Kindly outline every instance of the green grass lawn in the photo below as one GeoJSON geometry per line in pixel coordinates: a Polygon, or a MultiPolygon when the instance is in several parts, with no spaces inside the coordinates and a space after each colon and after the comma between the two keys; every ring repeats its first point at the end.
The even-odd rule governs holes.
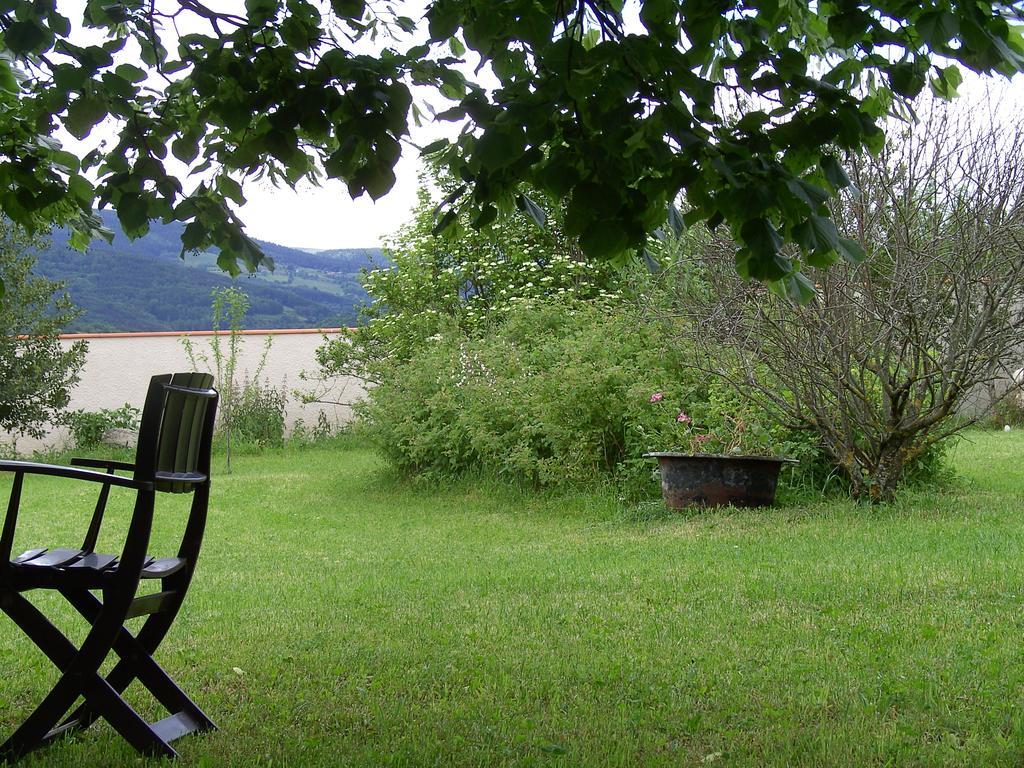
{"type": "MultiPolygon", "coordinates": [[[[960,481],[941,493],[915,493],[883,509],[833,502],[770,509],[661,516],[621,510],[613,494],[531,495],[466,483],[443,493],[402,484],[370,452],[344,445],[234,458],[234,474],[216,476],[206,550],[184,612],[157,656],[221,727],[218,733],[186,738],[176,744],[189,765],[473,765],[748,765],[1021,765],[1024,751],[1024,433],[975,433],[953,453],[960,481]]],[[[6,618],[0,615],[0,735],[5,737],[50,687],[56,672],[6,618]]],[[[73,544],[91,511],[90,489],[39,478],[31,484],[19,544],[73,544]]],[[[136,755],[103,723],[26,761],[40,765],[137,765],[136,755]]],[[[159,539],[183,519],[175,498],[160,522],[159,539]]],[[[71,620],[55,599],[37,600],[71,620]]]]}

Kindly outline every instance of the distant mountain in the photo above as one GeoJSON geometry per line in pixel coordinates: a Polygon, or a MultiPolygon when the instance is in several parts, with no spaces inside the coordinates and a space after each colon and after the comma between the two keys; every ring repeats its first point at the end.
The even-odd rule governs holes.
{"type": "Polygon", "coordinates": [[[100,215],[116,236],[112,244],[96,240],[84,254],[69,248],[67,231],[55,230],[50,247],[40,253],[36,271],[48,277],[65,281],[74,304],[84,311],[68,332],[199,330],[210,329],[211,290],[233,284],[245,290],[252,304],[245,322],[248,328],[318,328],[354,324],[359,306],[367,297],[359,281],[360,270],[388,265],[380,249],[338,249],[314,253],[260,241],[260,245],[275,262],[275,271],[231,279],[217,268],[214,254],[201,254],[179,259],[182,225],[153,223],[147,235],[132,242],[123,234],[113,212],[102,211],[100,215]]]}

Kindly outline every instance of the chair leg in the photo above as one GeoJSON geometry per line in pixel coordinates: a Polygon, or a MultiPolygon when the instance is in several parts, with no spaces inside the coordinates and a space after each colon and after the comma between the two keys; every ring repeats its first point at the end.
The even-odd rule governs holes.
{"type": "Polygon", "coordinates": [[[106,680],[96,673],[87,684],[86,701],[92,711],[97,711],[127,741],[139,752],[144,754],[174,758],[178,755],[171,745],[157,734],[151,725],[134,710],[106,680]]]}
{"type": "MultiPolygon", "coordinates": [[[[153,658],[156,649],[167,634],[175,613],[150,615],[137,637],[124,627],[114,640],[113,649],[121,658],[108,675],[106,681],[117,694],[123,693],[133,680],[138,679],[170,714],[186,713],[190,722],[189,732],[216,730],[216,726],[191,698],[181,689],[153,658]]],[[[83,591],[67,591],[63,594],[83,616],[92,622],[103,605],[93,594],[83,591]]],[[[70,730],[80,730],[88,727],[98,716],[87,701],[80,705],[60,727],[70,730]]]]}
{"type": "Polygon", "coordinates": [[[97,672],[108,653],[121,624],[103,616],[96,623],[79,650],[25,598],[17,593],[4,594],[3,609],[63,673],[50,692],[8,740],[0,746],[0,760],[14,760],[66,733],[64,728],[53,728],[80,696],[84,697],[91,710],[108,720],[115,729],[140,752],[175,757],[176,753],[118,694],[97,672]]]}
{"type": "MultiPolygon", "coordinates": [[[[0,602],[4,611],[62,672],[70,669],[77,652],[73,645],[27,600],[19,594],[7,591],[0,602]]],[[[77,691],[61,708],[61,699],[67,699],[67,694],[57,688],[68,689],[69,681],[65,672],[56,686],[21,725],[0,747],[0,761],[14,761],[41,745],[46,734],[74,702],[78,695],[77,691]]]]}

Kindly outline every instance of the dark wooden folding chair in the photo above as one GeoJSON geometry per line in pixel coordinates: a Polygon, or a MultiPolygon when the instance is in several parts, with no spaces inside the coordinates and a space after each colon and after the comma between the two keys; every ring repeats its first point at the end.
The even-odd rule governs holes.
{"type": "Polygon", "coordinates": [[[98,460],[73,460],[70,467],[15,461],[0,461],[0,471],[13,473],[13,484],[0,541],[0,607],[62,672],[57,684],[23,723],[0,747],[0,762],[13,761],[63,735],[84,729],[101,716],[141,753],[176,757],[170,742],[186,734],[216,728],[212,722],[152,658],[177,614],[194,573],[206,522],[210,483],[210,450],[218,397],[211,375],[200,373],[156,375],[150,383],[141,421],[135,464],[98,460]],[[99,484],[99,497],[82,546],[76,549],[31,549],[12,559],[11,554],[25,475],[49,475],[99,484]],[[147,554],[157,493],[192,493],[192,502],[177,556],[155,559],[147,554]],[[132,489],[137,496],[120,556],[94,552],[111,486],[132,489]],[[23,594],[36,589],[57,590],[86,619],[91,627],[82,645],[76,647],[23,594]],[[133,680],[141,682],[170,714],[159,722],[147,723],[121,696],[133,680]],[[141,581],[160,579],[159,591],[139,595],[141,581]],[[99,669],[112,650],[120,657],[104,678],[99,669]],[[135,634],[124,625],[127,619],[147,617],[135,634]],[[116,475],[117,471],[133,472],[131,477],[116,475]]]}

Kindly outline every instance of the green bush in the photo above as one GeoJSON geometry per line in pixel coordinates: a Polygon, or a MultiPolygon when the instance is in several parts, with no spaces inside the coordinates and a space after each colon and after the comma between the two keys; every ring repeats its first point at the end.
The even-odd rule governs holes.
{"type": "MultiPolygon", "coordinates": [[[[623,272],[609,263],[585,259],[575,238],[565,234],[563,204],[535,194],[537,204],[545,209],[546,225],[540,228],[525,214],[503,217],[484,228],[475,227],[467,215],[458,218],[450,231],[436,234],[438,199],[431,199],[428,186],[423,188],[411,221],[400,229],[388,246],[389,266],[363,273],[362,282],[371,302],[362,310],[358,327],[331,337],[317,350],[318,373],[303,377],[316,383],[306,399],[315,400],[335,385],[337,377],[355,376],[373,384],[388,379],[394,366],[404,364],[432,338],[456,329],[473,336],[534,304],[550,300],[566,303],[589,302],[612,307],[622,301],[623,272]]],[[[442,198],[462,186],[462,181],[434,172],[431,185],[442,198]]]]}
{"type": "Polygon", "coordinates": [[[992,409],[988,416],[988,422],[991,427],[1002,430],[1007,424],[1014,428],[1024,426],[1024,393],[1019,389],[1015,389],[1011,393],[1003,397],[992,409]]]}
{"type": "Polygon", "coordinates": [[[331,422],[325,412],[321,411],[317,414],[316,422],[309,426],[301,419],[296,419],[288,442],[298,445],[314,445],[331,439],[341,434],[345,429],[331,422]]]}
{"type": "Polygon", "coordinates": [[[88,449],[99,445],[105,432],[111,429],[120,428],[134,430],[138,430],[141,414],[140,409],[126,403],[118,409],[101,409],[97,412],[92,412],[80,409],[68,414],[66,418],[75,447],[79,449],[88,449]]]}
{"type": "Polygon", "coordinates": [[[759,414],[721,383],[710,381],[691,367],[676,341],[667,342],[657,325],[637,322],[628,312],[580,305],[568,307],[543,304],[510,312],[504,323],[475,338],[454,330],[439,335],[373,390],[359,411],[364,427],[382,451],[401,469],[443,480],[470,472],[490,473],[533,486],[555,486],[590,482],[601,477],[614,480],[628,497],[657,493],[652,461],[641,456],[649,450],[689,449],[696,434],[711,434],[704,449],[731,449],[749,453],[797,453],[799,458],[817,458],[813,440],[783,429],[759,414]],[[731,446],[725,440],[735,436],[737,421],[745,425],[731,446]]]}
{"type": "Polygon", "coordinates": [[[232,438],[239,444],[255,446],[280,446],[284,441],[287,397],[286,388],[277,389],[267,381],[246,380],[236,393],[232,429],[232,438]]]}

